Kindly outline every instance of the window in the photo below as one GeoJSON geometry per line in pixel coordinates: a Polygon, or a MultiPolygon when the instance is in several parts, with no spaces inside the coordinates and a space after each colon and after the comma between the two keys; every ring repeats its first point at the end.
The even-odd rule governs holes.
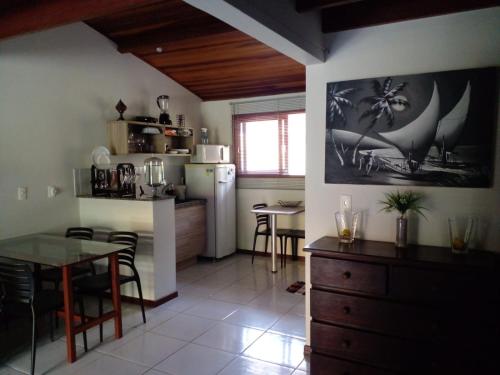
{"type": "Polygon", "coordinates": [[[233,129],[236,162],[238,176],[305,176],[305,112],[303,108],[303,97],[297,102],[297,97],[283,105],[283,100],[277,101],[252,102],[243,107],[244,103],[233,104],[233,129]],[[256,113],[234,113],[235,112],[247,112],[252,110],[256,113]],[[290,107],[302,107],[302,109],[290,109],[290,107]],[[269,111],[272,106],[276,106],[275,110],[269,111]],[[285,107],[286,110],[279,109],[285,107]]]}

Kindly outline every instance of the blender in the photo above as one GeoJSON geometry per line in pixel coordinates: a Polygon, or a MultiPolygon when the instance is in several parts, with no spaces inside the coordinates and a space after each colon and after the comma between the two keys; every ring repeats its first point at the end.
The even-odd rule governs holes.
{"type": "Polygon", "coordinates": [[[167,95],[161,95],[157,97],[157,104],[161,112],[159,118],[159,123],[161,124],[168,125],[172,125],[172,121],[171,121],[169,116],[168,109],[169,96],[167,95]]]}

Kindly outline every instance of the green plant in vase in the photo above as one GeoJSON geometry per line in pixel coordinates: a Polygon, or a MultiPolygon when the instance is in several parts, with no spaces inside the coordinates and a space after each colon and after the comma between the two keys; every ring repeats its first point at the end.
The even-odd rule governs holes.
{"type": "Polygon", "coordinates": [[[396,239],[395,243],[397,247],[407,247],[407,211],[413,211],[425,218],[425,216],[421,210],[427,209],[420,204],[423,198],[423,195],[412,191],[403,191],[405,192],[396,191],[394,192],[385,193],[385,200],[379,201],[379,203],[384,206],[380,211],[390,212],[395,211],[399,212],[400,215],[397,219],[397,224],[396,239]]]}

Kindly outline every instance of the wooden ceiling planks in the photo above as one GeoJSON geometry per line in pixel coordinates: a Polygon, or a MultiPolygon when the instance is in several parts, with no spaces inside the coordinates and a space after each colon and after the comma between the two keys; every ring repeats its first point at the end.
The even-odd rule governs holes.
{"type": "Polygon", "coordinates": [[[305,67],[297,62],[217,19],[195,8],[180,0],[166,0],[160,3],[148,5],[132,11],[125,11],[87,21],[89,25],[115,42],[121,52],[130,52],[162,72],[204,100],[217,100],[305,91],[305,67]]]}
{"type": "Polygon", "coordinates": [[[42,1],[34,0],[5,0],[0,2],[0,39],[11,37],[18,35],[39,31],[46,29],[71,23],[85,20],[130,9],[137,9],[138,7],[161,1],[162,0],[74,0],[70,1],[66,0],[46,0],[42,1]]]}

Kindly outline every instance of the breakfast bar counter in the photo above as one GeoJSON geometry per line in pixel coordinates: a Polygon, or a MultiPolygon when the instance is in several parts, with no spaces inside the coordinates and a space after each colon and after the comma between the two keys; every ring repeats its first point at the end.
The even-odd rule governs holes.
{"type": "MultiPolygon", "coordinates": [[[[95,229],[95,239],[105,241],[108,233],[112,231],[135,231],[139,236],[135,263],[141,278],[145,303],[149,305],[157,305],[165,302],[177,296],[176,281],[176,244],[175,221],[175,198],[168,196],[151,199],[118,198],[85,196],[78,198],[79,206],[80,225],[95,229]]],[[[134,283],[130,283],[122,286],[121,292],[125,299],[134,301],[139,297],[134,283]]]]}

